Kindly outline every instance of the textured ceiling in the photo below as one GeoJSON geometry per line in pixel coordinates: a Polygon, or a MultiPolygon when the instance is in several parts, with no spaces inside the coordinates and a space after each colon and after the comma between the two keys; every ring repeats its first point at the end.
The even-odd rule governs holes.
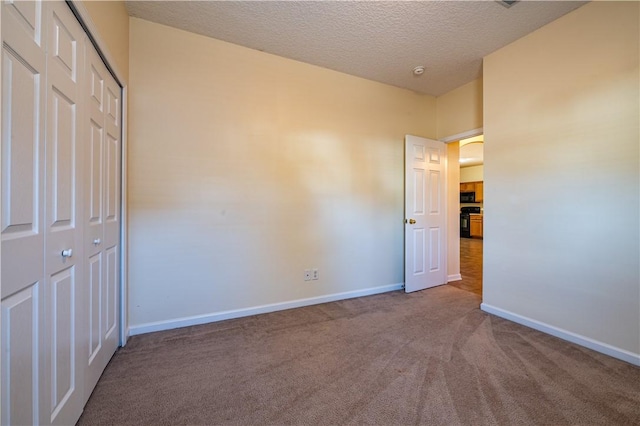
{"type": "Polygon", "coordinates": [[[473,80],[481,75],[483,57],[580,6],[586,2],[552,1],[521,1],[508,8],[493,0],[477,1],[127,1],[129,15],[262,51],[423,93],[438,96],[473,80]],[[412,69],[423,64],[427,69],[421,77],[413,76],[412,69]]]}

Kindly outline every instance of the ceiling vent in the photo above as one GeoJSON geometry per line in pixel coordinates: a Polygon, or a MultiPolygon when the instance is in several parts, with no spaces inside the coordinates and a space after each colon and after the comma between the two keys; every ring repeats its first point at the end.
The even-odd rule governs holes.
{"type": "Polygon", "coordinates": [[[498,3],[507,8],[509,8],[519,1],[520,0],[496,0],[498,3]]]}

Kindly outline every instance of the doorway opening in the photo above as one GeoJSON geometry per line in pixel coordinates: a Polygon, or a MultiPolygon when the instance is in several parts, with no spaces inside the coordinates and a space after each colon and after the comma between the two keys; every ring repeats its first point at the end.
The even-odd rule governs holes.
{"type": "Polygon", "coordinates": [[[474,238],[460,238],[460,271],[462,279],[457,281],[453,281],[448,284],[453,286],[476,294],[482,297],[482,277],[483,255],[483,243],[482,239],[474,238]]]}
{"type": "Polygon", "coordinates": [[[484,223],[484,141],[483,134],[469,138],[460,140],[459,145],[460,208],[460,274],[463,279],[450,283],[463,290],[470,291],[482,297],[482,278],[484,223]]]}

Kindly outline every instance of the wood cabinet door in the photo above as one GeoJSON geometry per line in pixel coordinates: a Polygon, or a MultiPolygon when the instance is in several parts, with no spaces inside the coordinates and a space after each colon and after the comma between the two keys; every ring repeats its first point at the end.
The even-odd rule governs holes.
{"type": "Polygon", "coordinates": [[[483,218],[480,216],[471,216],[470,223],[470,235],[473,237],[482,237],[483,235],[483,218]]]}
{"type": "Polygon", "coordinates": [[[467,182],[468,183],[460,183],[460,192],[474,192],[475,188],[475,185],[476,184],[467,182]]]}
{"type": "Polygon", "coordinates": [[[483,182],[476,182],[475,185],[475,201],[478,202],[483,202],[483,182]]]}

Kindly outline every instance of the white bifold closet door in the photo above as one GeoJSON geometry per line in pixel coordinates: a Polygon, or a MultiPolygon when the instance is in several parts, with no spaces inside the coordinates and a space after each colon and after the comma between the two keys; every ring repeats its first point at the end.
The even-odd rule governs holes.
{"type": "Polygon", "coordinates": [[[46,401],[45,388],[39,384],[45,369],[45,327],[50,323],[45,321],[44,243],[45,225],[44,208],[46,72],[45,33],[42,23],[42,3],[17,2],[12,4],[3,3],[2,18],[2,213],[1,240],[2,246],[1,269],[2,278],[1,301],[2,324],[1,342],[2,352],[1,387],[0,394],[2,399],[1,420],[3,425],[16,424],[32,425],[43,422],[40,416],[46,417],[46,410],[39,410],[41,401],[46,401]]]}
{"type": "Polygon", "coordinates": [[[75,16],[64,2],[4,1],[2,5],[2,215],[1,234],[2,250],[1,339],[2,353],[1,424],[74,424],[104,368],[117,347],[119,299],[118,293],[120,200],[120,89],[102,63],[75,16]]]}
{"type": "Polygon", "coordinates": [[[121,108],[120,89],[93,47],[88,45],[86,56],[86,121],[85,151],[85,206],[84,219],[85,231],[84,246],[86,262],[85,279],[88,334],[88,353],[86,368],[86,395],[87,399],[118,345],[119,321],[119,281],[120,225],[121,129],[121,108]]]}
{"type": "Polygon", "coordinates": [[[77,419],[83,408],[84,389],[82,370],[82,344],[85,322],[82,301],[83,277],[82,234],[82,201],[81,197],[83,144],[82,138],[82,102],[80,98],[83,78],[84,31],[64,3],[54,2],[46,5],[45,12],[47,40],[46,104],[45,163],[45,227],[45,314],[45,370],[47,386],[45,392],[47,410],[46,415],[41,421],[54,424],[69,424],[77,419]]]}

